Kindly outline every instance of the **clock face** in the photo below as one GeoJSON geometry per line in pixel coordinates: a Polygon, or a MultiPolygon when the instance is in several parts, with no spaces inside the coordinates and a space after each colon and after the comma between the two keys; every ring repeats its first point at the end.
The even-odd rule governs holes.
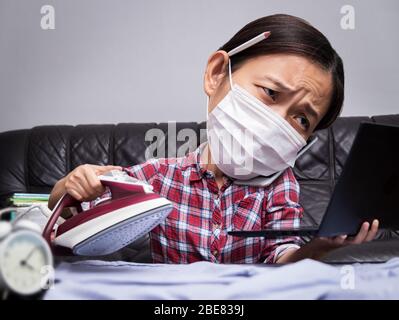
{"type": "Polygon", "coordinates": [[[19,294],[27,295],[36,293],[45,287],[48,274],[46,272],[46,268],[52,267],[52,257],[51,252],[45,240],[38,234],[34,232],[25,230],[21,230],[12,234],[1,243],[0,256],[0,270],[3,280],[10,289],[19,294]]]}

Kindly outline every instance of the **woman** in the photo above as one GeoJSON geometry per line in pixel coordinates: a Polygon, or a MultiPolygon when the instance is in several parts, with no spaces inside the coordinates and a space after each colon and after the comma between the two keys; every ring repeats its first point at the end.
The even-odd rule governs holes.
{"type": "Polygon", "coordinates": [[[297,261],[304,258],[318,259],[331,250],[344,245],[369,241],[374,238],[378,229],[378,221],[363,224],[358,234],[354,237],[316,238],[304,245],[298,236],[274,239],[233,237],[226,233],[232,230],[256,230],[272,226],[276,228],[298,227],[303,210],[299,204],[299,187],[292,170],[298,151],[304,146],[314,131],[330,126],[340,113],[344,98],[344,74],[342,61],[325,36],[305,21],[296,17],[281,14],[260,18],[246,25],[225,44],[209,57],[204,76],[204,90],[208,97],[208,141],[183,158],[151,159],[142,164],[126,168],[107,166],[84,165],[76,168],[56,184],[51,194],[49,208],[53,206],[65,191],[80,201],[90,201],[107,194],[96,176],[109,170],[118,169],[153,185],[154,191],[174,202],[174,209],[165,221],[151,232],[151,248],[153,261],[159,263],[189,263],[201,260],[224,263],[280,263],[297,261]],[[277,173],[282,173],[268,185],[257,186],[248,183],[259,176],[272,176],[277,173]]]}

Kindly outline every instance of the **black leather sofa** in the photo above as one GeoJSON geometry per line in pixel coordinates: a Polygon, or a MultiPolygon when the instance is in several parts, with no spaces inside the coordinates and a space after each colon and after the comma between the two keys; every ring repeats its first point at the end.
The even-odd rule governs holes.
{"type": "MultiPolygon", "coordinates": [[[[168,138],[168,123],[131,123],[72,126],[68,125],[40,126],[31,129],[11,131],[0,133],[0,207],[8,206],[6,198],[14,192],[50,192],[56,182],[77,166],[87,163],[103,165],[110,164],[128,166],[144,162],[146,148],[154,142],[168,150],[169,143],[176,143],[177,149],[189,140],[189,146],[192,150],[205,139],[205,123],[177,123],[177,133],[182,129],[192,129],[196,134],[197,139],[174,141],[168,138]],[[165,133],[166,139],[150,140],[146,142],[146,131],[156,128],[165,133]]],[[[368,117],[340,117],[331,128],[316,132],[320,140],[296,162],[295,173],[301,185],[300,201],[305,210],[304,225],[318,224],[328,203],[333,187],[338,179],[358,128],[359,123],[363,121],[399,125],[399,114],[368,117]]],[[[371,262],[382,262],[399,255],[399,236],[397,232],[380,230],[376,240],[370,243],[345,247],[332,252],[324,260],[331,263],[371,262]]],[[[148,237],[144,237],[119,252],[100,259],[121,259],[130,261],[145,262],[150,261],[148,237]]]]}

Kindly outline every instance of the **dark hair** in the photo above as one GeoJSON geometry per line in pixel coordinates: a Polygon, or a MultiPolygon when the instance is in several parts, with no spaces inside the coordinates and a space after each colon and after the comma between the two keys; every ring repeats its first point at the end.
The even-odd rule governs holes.
{"type": "Polygon", "coordinates": [[[266,40],[248,48],[231,57],[232,73],[246,60],[257,56],[278,53],[290,53],[303,56],[317,63],[324,69],[331,72],[333,81],[332,96],[328,110],[317,126],[315,130],[323,129],[329,126],[334,122],[341,112],[344,99],[344,69],[342,60],[333,48],[327,38],[319,31],[306,21],[300,18],[294,16],[283,14],[276,14],[257,19],[247,24],[240,30],[226,43],[217,50],[223,50],[227,52],[240,45],[263,32],[271,31],[271,35],[266,40]]]}

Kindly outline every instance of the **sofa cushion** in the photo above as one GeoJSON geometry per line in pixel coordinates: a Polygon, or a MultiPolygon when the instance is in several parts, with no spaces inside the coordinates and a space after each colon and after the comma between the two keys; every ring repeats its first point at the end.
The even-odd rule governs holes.
{"type": "MultiPolygon", "coordinates": [[[[178,156],[195,149],[198,145],[206,140],[206,122],[172,123],[131,123],[69,126],[71,125],[41,126],[26,130],[17,130],[0,133],[0,147],[2,151],[0,158],[0,207],[7,205],[5,198],[15,192],[50,192],[55,183],[78,165],[86,163],[104,165],[111,164],[125,166],[130,166],[146,161],[146,149],[151,156],[159,157],[168,156],[178,156]],[[152,147],[159,147],[158,151],[151,155],[152,147]]],[[[301,186],[300,200],[305,212],[303,225],[315,225],[319,224],[325,211],[334,186],[341,173],[360,123],[364,121],[369,121],[394,125],[399,125],[399,115],[383,115],[370,117],[341,117],[329,128],[314,133],[320,140],[296,161],[294,172],[301,186]]],[[[149,256],[149,243],[147,237],[113,256],[133,261],[146,260],[149,256]]],[[[366,259],[385,259],[390,255],[397,255],[395,250],[382,251],[385,244],[379,243],[366,259]],[[377,255],[381,251],[381,256],[377,255]]],[[[361,253],[363,247],[349,247],[334,253],[333,258],[343,261],[355,256],[355,251],[361,253]]],[[[378,239],[398,238],[397,233],[380,231],[378,239]]],[[[366,251],[373,244],[365,245],[366,251]]],[[[392,243],[392,248],[396,248],[397,243],[392,243]]],[[[109,259],[113,257],[103,257],[109,259]]]]}

